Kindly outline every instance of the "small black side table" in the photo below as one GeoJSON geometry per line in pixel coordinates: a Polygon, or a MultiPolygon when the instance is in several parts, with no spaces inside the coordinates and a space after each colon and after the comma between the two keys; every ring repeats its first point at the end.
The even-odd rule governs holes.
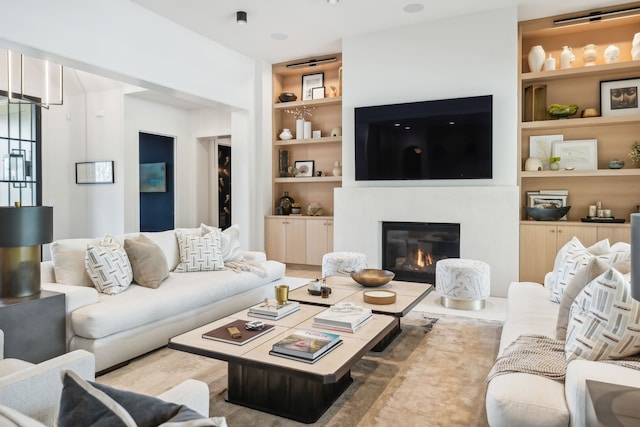
{"type": "Polygon", "coordinates": [[[638,405],[640,401],[640,388],[631,387],[622,385],[606,383],[592,380],[586,380],[587,399],[585,419],[587,427],[631,427],[640,425],[640,409],[638,405]]]}
{"type": "Polygon", "coordinates": [[[65,294],[47,291],[42,291],[37,295],[19,298],[0,298],[0,328],[4,333],[4,357],[21,359],[33,363],[38,363],[60,355],[66,353],[65,308],[65,294]]]}

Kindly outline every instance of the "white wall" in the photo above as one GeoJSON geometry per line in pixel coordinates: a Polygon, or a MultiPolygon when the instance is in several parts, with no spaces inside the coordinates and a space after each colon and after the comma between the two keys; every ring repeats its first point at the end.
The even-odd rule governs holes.
{"type": "Polygon", "coordinates": [[[366,252],[370,266],[381,265],[380,221],[457,222],[461,223],[461,257],[483,260],[490,264],[492,273],[492,295],[505,296],[509,282],[518,278],[518,232],[517,143],[517,9],[513,7],[415,26],[348,38],[343,41],[343,187],[335,191],[334,249],[366,252]],[[354,107],[482,95],[493,94],[493,135],[494,143],[492,180],[448,181],[356,182],[354,168],[354,107]]]}

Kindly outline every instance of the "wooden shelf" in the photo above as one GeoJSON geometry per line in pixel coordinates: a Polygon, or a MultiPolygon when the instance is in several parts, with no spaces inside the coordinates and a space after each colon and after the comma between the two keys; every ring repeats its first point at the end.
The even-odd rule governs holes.
{"type": "Polygon", "coordinates": [[[628,220],[624,223],[616,223],[598,222],[600,223],[593,222],[571,221],[547,221],[525,220],[521,220],[519,224],[524,225],[577,225],[591,227],[601,227],[603,226],[612,227],[610,226],[626,228],[630,227],[630,223],[628,220]]]}
{"type": "Polygon", "coordinates": [[[298,101],[294,101],[282,103],[275,103],[273,107],[275,111],[287,109],[306,107],[323,106],[321,107],[330,106],[338,106],[342,104],[342,96],[332,97],[312,100],[298,101]]]}
{"type": "Polygon", "coordinates": [[[600,77],[604,80],[609,76],[614,76],[631,72],[640,73],[640,61],[628,61],[609,64],[601,64],[599,65],[578,67],[567,69],[560,69],[548,71],[533,72],[523,73],[521,80],[523,85],[527,85],[535,83],[543,83],[552,80],[563,80],[595,76],[600,77]]]}
{"type": "Polygon", "coordinates": [[[558,178],[583,177],[598,177],[631,176],[640,176],[640,168],[636,169],[631,168],[627,169],[623,168],[624,169],[609,169],[587,170],[569,170],[547,171],[521,171],[519,175],[523,178],[558,178]]]}
{"type": "Polygon", "coordinates": [[[580,118],[557,119],[525,122],[521,122],[520,126],[522,130],[546,130],[562,128],[577,128],[595,126],[599,127],[606,126],[610,126],[630,124],[636,124],[640,123],[640,115],[629,115],[625,116],[612,116],[602,117],[580,118]]]}
{"type": "Polygon", "coordinates": [[[333,182],[342,182],[342,176],[323,176],[321,177],[305,177],[297,178],[293,177],[287,178],[274,178],[274,183],[310,183],[333,182]]]}
{"type": "Polygon", "coordinates": [[[341,143],[343,138],[340,136],[338,137],[326,137],[306,139],[300,139],[280,140],[274,141],[274,146],[289,146],[309,144],[318,144],[341,143]]]}

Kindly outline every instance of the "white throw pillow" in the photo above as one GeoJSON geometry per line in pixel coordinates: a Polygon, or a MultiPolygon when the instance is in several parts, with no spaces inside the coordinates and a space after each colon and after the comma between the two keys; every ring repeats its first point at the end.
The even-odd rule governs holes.
{"type": "Polygon", "coordinates": [[[631,298],[630,283],[630,274],[624,274],[613,268],[609,268],[605,273],[599,276],[586,286],[576,298],[571,307],[565,345],[565,356],[568,361],[579,358],[590,360],[617,359],[640,353],[640,303],[631,298]]]}
{"type": "Polygon", "coordinates": [[[608,263],[612,264],[623,261],[630,260],[631,258],[631,246],[629,243],[621,242],[615,242],[611,247],[609,253],[608,263]]]}
{"type": "Polygon", "coordinates": [[[579,239],[574,236],[568,243],[563,246],[556,257],[553,274],[551,279],[550,290],[551,288],[550,300],[557,303],[561,302],[564,290],[578,270],[587,265],[592,258],[596,257],[607,262],[610,250],[609,239],[605,239],[587,248],[583,246],[579,239]]]}
{"type": "MultiPolygon", "coordinates": [[[[224,262],[233,262],[244,261],[244,257],[239,238],[239,224],[234,224],[221,232],[221,251],[224,262]]],[[[220,230],[219,228],[206,225],[207,224],[201,224],[200,229],[203,235],[204,235],[214,230],[220,230]]]]}
{"type": "Polygon", "coordinates": [[[214,230],[202,236],[191,234],[176,230],[176,235],[180,251],[180,255],[181,261],[174,271],[177,273],[222,270],[224,269],[224,263],[221,252],[221,234],[219,230],[214,230]]]}
{"type": "Polygon", "coordinates": [[[88,274],[97,290],[102,293],[112,295],[117,294],[125,290],[131,283],[133,279],[132,269],[126,251],[113,236],[107,235],[103,240],[94,244],[87,245],[85,260],[85,266],[88,274]]]}
{"type": "Polygon", "coordinates": [[[85,262],[86,249],[88,244],[96,244],[100,239],[63,239],[54,241],[50,246],[50,250],[55,274],[56,283],[91,287],[94,286],[86,271],[85,262]]]}

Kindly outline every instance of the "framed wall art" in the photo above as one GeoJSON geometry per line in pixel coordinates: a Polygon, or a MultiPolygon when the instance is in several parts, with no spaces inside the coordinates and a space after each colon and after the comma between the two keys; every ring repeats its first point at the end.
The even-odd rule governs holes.
{"type": "Polygon", "coordinates": [[[298,171],[296,177],[314,177],[314,160],[305,160],[303,161],[295,161],[295,167],[298,171]]]}
{"type": "Polygon", "coordinates": [[[75,164],[76,168],[76,184],[109,184],[114,183],[114,161],[96,161],[92,162],[79,162],[75,164]]]}
{"type": "Polygon", "coordinates": [[[553,157],[560,157],[560,168],[572,167],[577,170],[594,170],[598,168],[597,161],[597,140],[592,139],[590,140],[579,140],[557,141],[553,142],[553,157]]]}
{"type": "Polygon", "coordinates": [[[313,100],[313,88],[319,88],[324,86],[324,73],[316,73],[314,74],[308,74],[302,76],[302,100],[313,100]]]}
{"type": "Polygon", "coordinates": [[[601,116],[616,116],[640,114],[640,108],[638,102],[638,89],[640,86],[640,77],[633,79],[628,79],[605,81],[600,81],[601,96],[600,94],[601,116]]]}

